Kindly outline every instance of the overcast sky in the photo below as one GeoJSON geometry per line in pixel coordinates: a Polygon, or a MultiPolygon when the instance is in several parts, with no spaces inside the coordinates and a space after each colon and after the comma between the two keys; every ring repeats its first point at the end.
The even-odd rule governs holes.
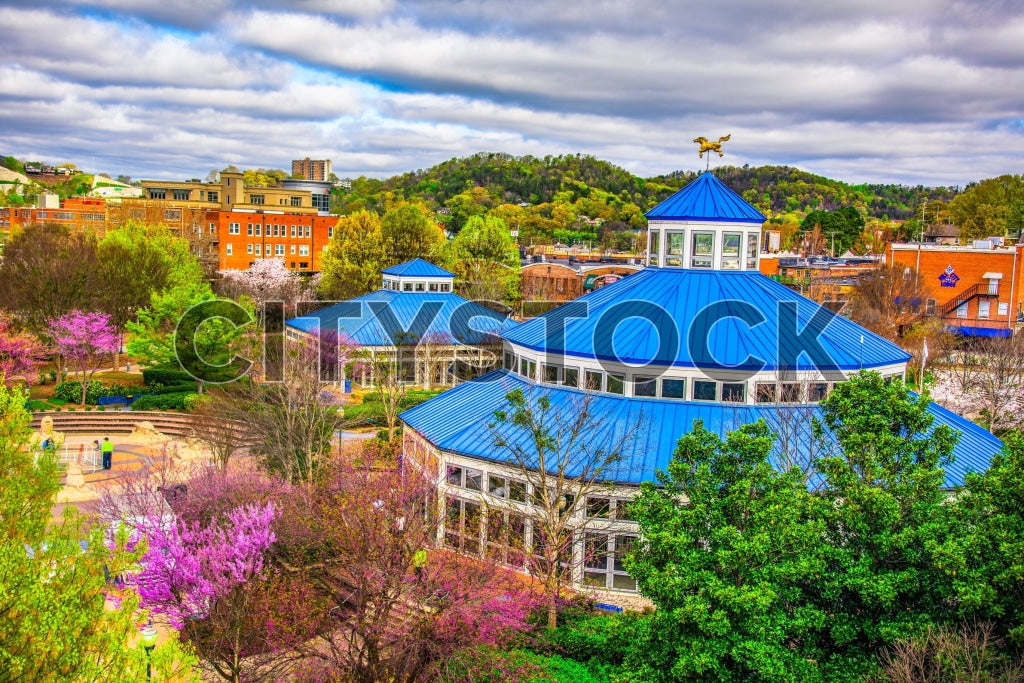
{"type": "Polygon", "coordinates": [[[231,164],[244,168],[285,168],[297,157],[330,158],[339,177],[384,177],[481,151],[536,155],[581,153],[612,161],[641,176],[703,168],[691,138],[733,135],[721,164],[787,164],[844,181],[957,185],[1024,169],[1024,11],[1019,0],[822,0],[604,1],[598,2],[490,0],[259,0],[0,0],[0,155],[51,162],[75,161],[83,170],[143,178],[188,179],[231,164]]]}

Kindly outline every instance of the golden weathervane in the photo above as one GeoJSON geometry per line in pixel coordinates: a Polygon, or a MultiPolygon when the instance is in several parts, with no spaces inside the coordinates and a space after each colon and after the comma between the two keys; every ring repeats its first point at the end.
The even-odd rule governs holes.
{"type": "Polygon", "coordinates": [[[711,141],[707,138],[702,136],[694,139],[693,142],[700,144],[699,153],[699,158],[703,158],[704,152],[708,152],[708,167],[709,165],[711,152],[717,152],[721,158],[724,154],[721,148],[722,143],[727,141],[731,138],[731,133],[721,137],[716,141],[711,141]]]}

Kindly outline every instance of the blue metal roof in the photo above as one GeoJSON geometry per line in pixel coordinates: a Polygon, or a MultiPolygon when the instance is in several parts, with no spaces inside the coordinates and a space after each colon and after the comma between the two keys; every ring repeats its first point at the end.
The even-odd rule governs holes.
{"type": "Polygon", "coordinates": [[[425,337],[448,343],[470,345],[496,342],[499,334],[508,325],[508,319],[502,315],[452,293],[420,293],[380,290],[286,321],[287,326],[312,334],[319,330],[334,330],[361,346],[388,346],[396,343],[410,343],[425,337]]]}
{"type": "Polygon", "coordinates": [[[705,172],[645,214],[648,219],[733,222],[762,224],[768,219],[755,208],[723,183],[710,172],[705,172]]]}
{"type": "Polygon", "coordinates": [[[515,344],[548,353],[638,364],[689,366],[707,369],[852,371],[906,362],[911,356],[897,346],[757,272],[703,271],[650,267],[509,329],[502,337],[515,344]]]}
{"type": "MultiPolygon", "coordinates": [[[[776,431],[790,434],[785,442],[798,450],[789,455],[800,463],[808,459],[815,441],[812,437],[812,417],[822,417],[819,405],[746,405],[631,398],[593,392],[589,408],[596,417],[594,427],[584,435],[588,443],[608,445],[616,442],[639,421],[642,426],[624,450],[622,461],[607,475],[609,481],[627,484],[653,481],[655,471],[666,469],[679,438],[691,429],[694,419],[702,419],[705,428],[722,435],[763,417],[776,431]]],[[[580,390],[534,383],[503,370],[498,370],[472,381],[461,384],[401,414],[402,420],[442,450],[479,459],[500,462],[512,460],[508,450],[494,447],[494,411],[507,407],[505,397],[512,390],[521,388],[528,397],[548,396],[555,412],[564,415],[575,413],[588,393],[580,390]]],[[[932,403],[928,410],[935,417],[934,425],[946,424],[961,434],[954,452],[955,462],[946,468],[946,486],[961,486],[966,472],[987,470],[991,456],[1001,450],[1002,442],[980,427],[932,403]]],[[[528,448],[529,435],[513,426],[501,425],[503,439],[520,441],[528,448]]],[[[782,439],[776,441],[776,456],[781,457],[782,439]]]]}
{"type": "Polygon", "coordinates": [[[417,277],[444,277],[453,278],[454,274],[418,257],[400,264],[383,269],[381,273],[385,275],[417,277]]]}

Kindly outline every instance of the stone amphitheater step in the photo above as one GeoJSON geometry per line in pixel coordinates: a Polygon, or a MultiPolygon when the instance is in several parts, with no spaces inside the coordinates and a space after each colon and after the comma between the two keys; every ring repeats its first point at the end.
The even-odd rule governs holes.
{"type": "MultiPolygon", "coordinates": [[[[189,414],[152,411],[113,411],[109,412],[91,411],[70,411],[66,412],[38,412],[33,414],[32,429],[38,430],[42,419],[47,416],[52,417],[55,431],[66,433],[92,433],[129,434],[135,429],[135,425],[141,422],[148,422],[158,431],[171,437],[186,438],[192,436],[192,418],[189,414]]],[[[244,430],[242,425],[238,425],[239,442],[244,446],[244,430]]]]}

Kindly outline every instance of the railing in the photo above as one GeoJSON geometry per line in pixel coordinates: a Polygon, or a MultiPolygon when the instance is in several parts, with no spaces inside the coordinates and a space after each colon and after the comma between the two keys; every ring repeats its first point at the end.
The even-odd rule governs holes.
{"type": "Polygon", "coordinates": [[[979,296],[997,296],[997,294],[993,293],[988,290],[988,283],[978,283],[961,292],[953,299],[945,303],[938,310],[938,317],[945,317],[962,305],[979,296]]]}

